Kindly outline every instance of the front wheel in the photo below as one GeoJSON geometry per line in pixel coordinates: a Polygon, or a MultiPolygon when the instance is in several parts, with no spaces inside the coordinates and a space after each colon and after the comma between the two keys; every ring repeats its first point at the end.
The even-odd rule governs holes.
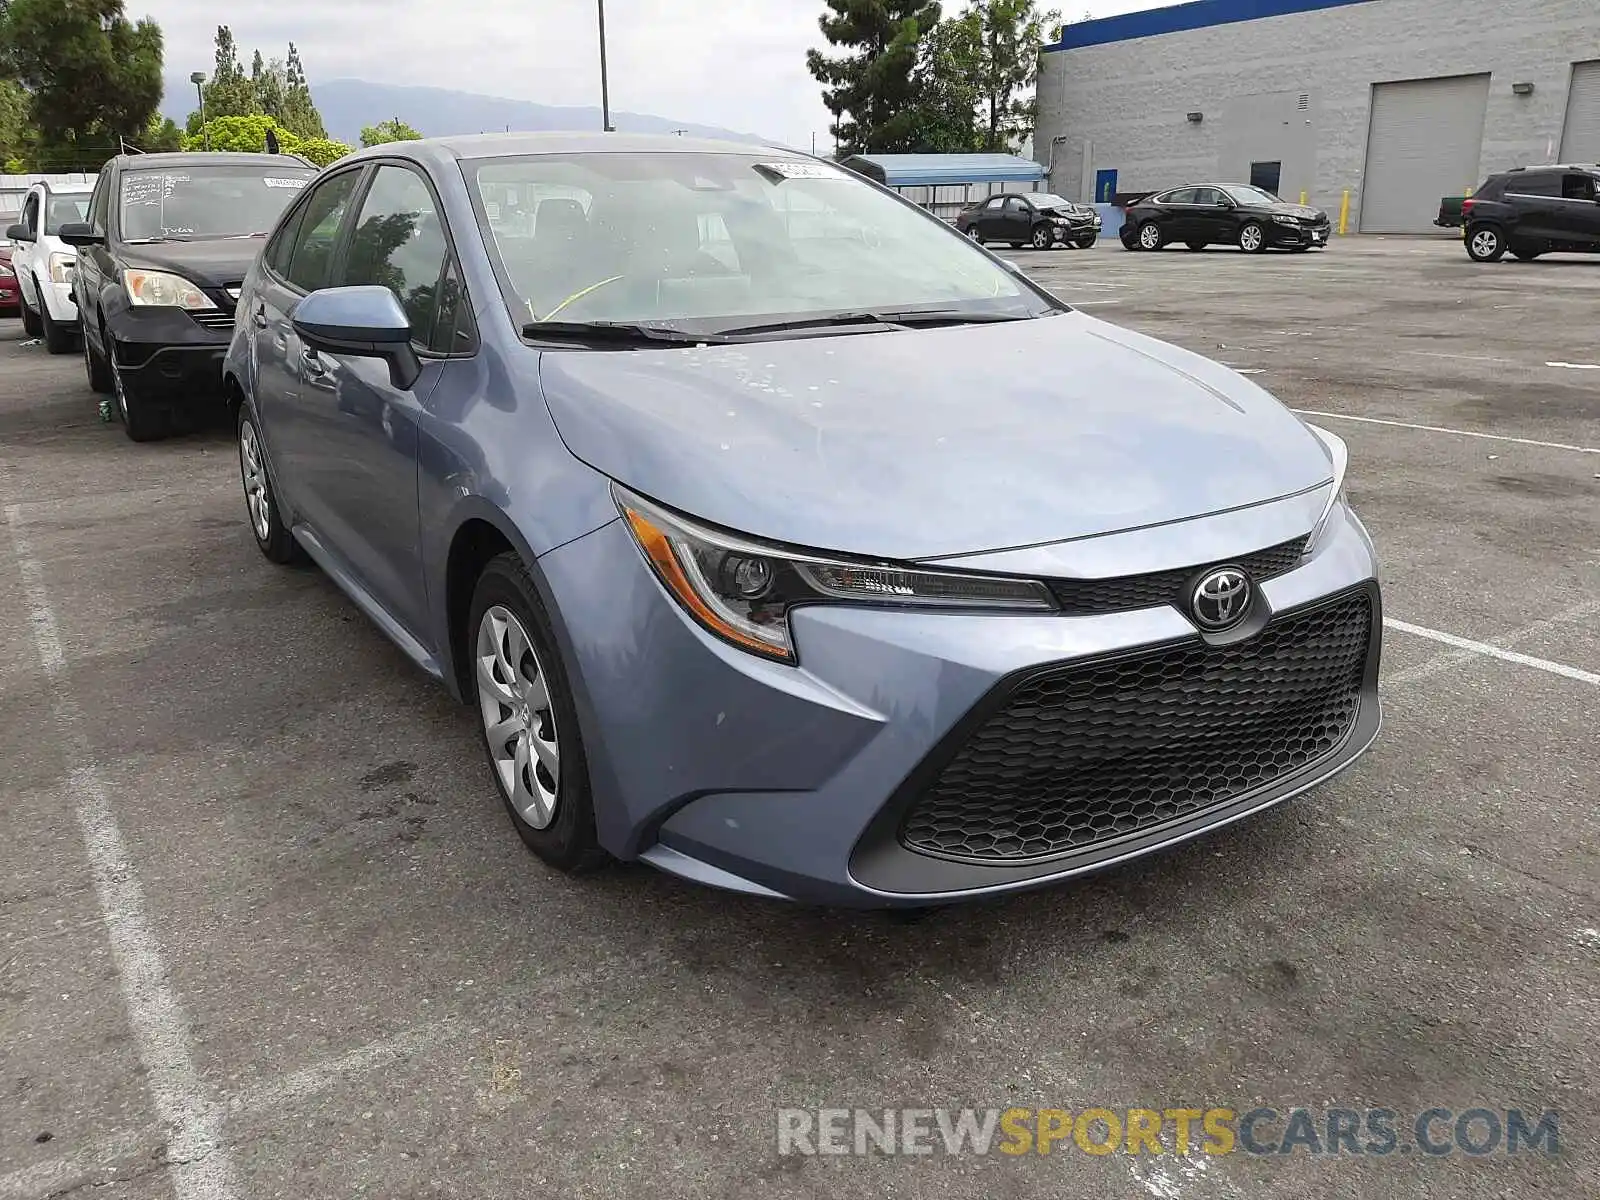
{"type": "Polygon", "coordinates": [[[516,831],[527,846],[547,864],[576,874],[603,865],[609,857],[599,845],[584,748],[572,695],[548,617],[533,582],[519,556],[509,552],[490,560],[476,584],[465,642],[472,656],[472,671],[483,740],[493,776],[516,831]]]}
{"type": "Polygon", "coordinates": [[[1245,253],[1259,253],[1265,248],[1266,240],[1263,227],[1258,222],[1248,222],[1241,230],[1239,236],[1239,246],[1245,253]]]}
{"type": "Polygon", "coordinates": [[[1046,225],[1042,224],[1035,227],[1031,235],[1031,244],[1034,249],[1042,251],[1050,249],[1054,241],[1053,231],[1046,225]]]}
{"type": "Polygon", "coordinates": [[[1158,225],[1153,222],[1147,222],[1140,227],[1137,237],[1140,250],[1152,251],[1161,249],[1165,241],[1164,235],[1158,225]]]}
{"type": "Polygon", "coordinates": [[[61,355],[69,353],[76,349],[76,332],[71,326],[58,323],[51,316],[47,307],[42,307],[40,315],[42,326],[42,334],[47,352],[52,355],[61,355]]]}
{"type": "Polygon", "coordinates": [[[116,402],[116,408],[128,439],[137,442],[153,441],[166,437],[169,431],[169,415],[166,409],[153,403],[128,385],[116,360],[114,347],[107,336],[105,343],[108,349],[112,387],[116,402]]]}
{"type": "Polygon", "coordinates": [[[299,545],[283,523],[265,464],[265,457],[249,404],[241,403],[238,416],[238,446],[242,481],[250,524],[258,548],[265,557],[276,564],[290,564],[300,557],[299,545]]]}
{"type": "Polygon", "coordinates": [[[1507,249],[1504,237],[1495,226],[1482,225],[1469,228],[1466,243],[1467,252],[1472,260],[1478,262],[1491,263],[1499,261],[1504,255],[1507,249]]]}
{"type": "Polygon", "coordinates": [[[966,229],[966,236],[971,240],[981,246],[984,244],[984,239],[977,225],[974,224],[966,229]]]}

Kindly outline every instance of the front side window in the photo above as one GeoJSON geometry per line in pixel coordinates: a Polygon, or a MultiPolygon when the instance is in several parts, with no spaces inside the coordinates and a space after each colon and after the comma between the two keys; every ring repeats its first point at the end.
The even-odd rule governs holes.
{"type": "Polygon", "coordinates": [[[323,180],[306,200],[293,240],[284,276],[295,286],[307,292],[323,288],[326,284],[340,228],[361,174],[360,170],[350,170],[323,180]]]}
{"type": "Polygon", "coordinates": [[[428,188],[414,171],[402,167],[385,165],[378,169],[358,213],[339,283],[344,286],[379,285],[392,290],[409,316],[414,341],[427,346],[432,335],[439,284],[448,250],[443,224],[428,188]]]}
{"type": "Polygon", "coordinates": [[[40,201],[37,193],[30,193],[26,199],[23,212],[22,223],[29,233],[37,236],[39,229],[39,223],[40,201]]]}
{"type": "Polygon", "coordinates": [[[123,240],[131,243],[264,236],[314,175],[315,170],[292,164],[261,166],[221,163],[159,169],[124,169],[117,203],[123,240]]]}
{"type": "Polygon", "coordinates": [[[1191,188],[1181,188],[1168,193],[1159,199],[1161,203],[1182,205],[1194,203],[1197,189],[1191,188]]]}
{"type": "Polygon", "coordinates": [[[102,171],[97,180],[91,199],[88,219],[98,233],[105,233],[109,206],[108,199],[111,188],[111,176],[109,171],[102,171]]]}
{"type": "Polygon", "coordinates": [[[884,308],[959,307],[1024,316],[1050,311],[1051,306],[954,230],[832,165],[742,153],[710,154],[658,152],[526,156],[469,160],[462,163],[514,321],[648,322],[699,321],[731,327],[759,320],[884,308]],[[514,196],[518,209],[535,214],[526,235],[497,219],[514,196]]]}
{"type": "Polygon", "coordinates": [[[1230,197],[1238,204],[1250,206],[1268,206],[1283,203],[1278,197],[1260,188],[1244,185],[1235,185],[1225,189],[1230,197]]]}
{"type": "Polygon", "coordinates": [[[1562,196],[1567,199],[1593,201],[1596,197],[1596,178],[1586,174],[1570,173],[1562,177],[1562,196]]]}

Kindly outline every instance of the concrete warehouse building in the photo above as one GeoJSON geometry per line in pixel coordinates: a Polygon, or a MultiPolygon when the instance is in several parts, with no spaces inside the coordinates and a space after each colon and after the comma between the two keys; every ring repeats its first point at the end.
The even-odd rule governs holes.
{"type": "Polygon", "coordinates": [[[1349,190],[1349,231],[1404,232],[1429,230],[1443,196],[1464,194],[1494,171],[1518,165],[1563,161],[1600,162],[1600,0],[1197,0],[1191,3],[1070,25],[1042,57],[1035,157],[1047,165],[1049,188],[1072,199],[1108,201],[1113,193],[1156,190],[1192,181],[1255,182],[1293,201],[1302,194],[1338,218],[1343,192],[1349,190]]]}

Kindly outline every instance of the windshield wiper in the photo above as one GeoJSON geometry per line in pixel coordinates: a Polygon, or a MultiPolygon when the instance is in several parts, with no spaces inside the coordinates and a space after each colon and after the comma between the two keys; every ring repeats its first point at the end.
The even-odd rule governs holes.
{"type": "Polygon", "coordinates": [[[729,342],[729,338],[719,333],[696,333],[665,326],[635,323],[556,321],[536,321],[524,325],[521,332],[524,337],[535,340],[639,346],[717,344],[729,342]]]}
{"type": "Polygon", "coordinates": [[[718,333],[731,337],[776,332],[846,326],[876,325],[891,328],[908,328],[947,325],[1006,322],[1032,319],[1029,315],[1001,313],[989,311],[948,308],[929,310],[871,310],[845,311],[812,317],[723,329],[718,333]]]}

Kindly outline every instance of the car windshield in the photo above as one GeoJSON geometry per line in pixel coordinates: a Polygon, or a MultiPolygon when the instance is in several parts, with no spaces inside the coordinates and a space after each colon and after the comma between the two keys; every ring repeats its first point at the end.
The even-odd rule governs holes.
{"type": "Polygon", "coordinates": [[[310,168],[287,163],[280,165],[205,164],[157,170],[128,170],[122,175],[120,189],[121,232],[125,242],[260,236],[271,230],[284,209],[316,173],[310,168]]]}
{"type": "Polygon", "coordinates": [[[1070,207],[1072,202],[1057,195],[1046,193],[1037,193],[1028,197],[1035,206],[1041,208],[1070,207]]]}
{"type": "Polygon", "coordinates": [[[1224,189],[1233,200],[1242,205],[1274,205],[1282,203],[1280,198],[1262,189],[1251,186],[1234,185],[1224,189]]]}
{"type": "Polygon", "coordinates": [[[491,158],[463,161],[463,171],[479,202],[480,218],[515,320],[636,323],[693,322],[704,331],[803,316],[927,308],[944,312],[1033,317],[1053,306],[949,227],[833,165],[760,154],[649,152],[491,158]]]}
{"type": "Polygon", "coordinates": [[[86,192],[79,194],[67,194],[55,193],[51,195],[46,213],[45,231],[46,235],[56,235],[63,224],[81,222],[86,219],[90,204],[91,194],[86,192]]]}

